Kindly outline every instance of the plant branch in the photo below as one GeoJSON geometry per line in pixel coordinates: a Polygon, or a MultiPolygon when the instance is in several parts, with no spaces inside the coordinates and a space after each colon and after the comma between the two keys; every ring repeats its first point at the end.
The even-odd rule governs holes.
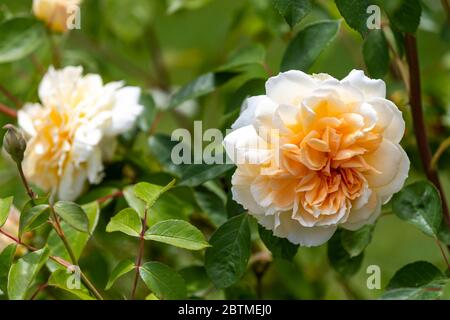
{"type": "Polygon", "coordinates": [[[35,300],[35,299],[38,295],[38,294],[44,290],[48,287],[48,284],[46,283],[42,283],[44,284],[39,285],[35,292],[32,295],[30,299],[31,300],[35,300]]]}
{"type": "Polygon", "coordinates": [[[0,83],[0,92],[7,98],[12,102],[15,104],[16,108],[20,108],[22,106],[22,102],[8,90],[3,86],[0,83]]]}
{"type": "Polygon", "coordinates": [[[138,255],[136,261],[136,267],[135,265],[136,270],[131,295],[131,300],[134,300],[138,282],[139,278],[139,270],[142,264],[142,261],[144,253],[145,243],[145,239],[144,237],[146,229],[147,223],[147,216],[148,208],[146,208],[144,212],[144,217],[142,220],[142,228],[139,240],[139,250],[138,255]]]}
{"type": "Polygon", "coordinates": [[[59,219],[56,213],[52,204],[50,204],[50,209],[51,215],[53,222],[53,226],[57,234],[62,241],[68,253],[73,264],[76,265],[78,264],[78,260],[75,255],[73,250],[66,237],[59,221],[59,219]]]}
{"type": "Polygon", "coordinates": [[[421,86],[419,63],[416,38],[413,34],[406,33],[405,38],[405,50],[407,58],[409,70],[409,88],[409,98],[412,111],[413,124],[417,145],[426,176],[437,188],[441,196],[444,219],[449,229],[450,229],[450,216],[445,195],[436,170],[432,166],[432,154],[428,142],[427,134],[422,105],[421,86]]]}
{"type": "Polygon", "coordinates": [[[450,137],[448,137],[440,144],[437,150],[434,154],[431,161],[431,167],[436,170],[437,170],[437,165],[439,160],[442,155],[450,146],[450,137]]]}
{"type": "Polygon", "coordinates": [[[104,196],[97,199],[98,204],[99,203],[103,203],[111,199],[118,198],[123,196],[123,192],[119,190],[109,195],[104,196]]]}
{"type": "MultiPolygon", "coordinates": [[[[81,278],[83,282],[89,289],[94,295],[97,299],[102,300],[104,300],[100,293],[98,291],[80,269],[80,272],[81,278]]],[[[36,248],[23,242],[19,239],[12,235],[1,229],[0,230],[0,234],[1,234],[12,240],[19,245],[23,246],[32,252],[40,250],[36,248]]],[[[50,259],[61,265],[66,268],[67,268],[73,265],[71,263],[67,261],[62,258],[55,256],[49,256],[50,259]]]]}
{"type": "Polygon", "coordinates": [[[0,113],[2,113],[12,118],[17,118],[17,111],[1,103],[0,104],[0,113]]]}

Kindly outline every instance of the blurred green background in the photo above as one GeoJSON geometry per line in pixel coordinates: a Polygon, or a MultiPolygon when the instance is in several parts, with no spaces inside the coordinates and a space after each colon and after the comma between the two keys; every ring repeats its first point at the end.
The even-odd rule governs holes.
{"type": "MultiPolygon", "coordinates": [[[[56,38],[65,65],[82,65],[86,72],[100,73],[105,82],[122,79],[129,84],[155,90],[171,91],[185,84],[194,78],[223,64],[235,49],[258,43],[267,49],[266,70],[273,74],[278,74],[281,58],[289,40],[295,32],[311,22],[326,19],[339,19],[340,15],[333,1],[314,1],[313,12],[291,31],[269,0],[85,0],[82,5],[81,30],[76,30],[56,38]]],[[[444,264],[435,241],[393,215],[388,204],[377,224],[372,241],[366,250],[362,269],[345,284],[328,265],[325,245],[315,248],[300,248],[293,262],[273,261],[263,281],[264,298],[283,299],[322,299],[377,298],[383,290],[367,290],[367,265],[378,265],[381,269],[383,289],[396,270],[408,263],[424,259],[442,268],[444,264]]],[[[446,17],[438,0],[423,1],[423,12],[418,39],[424,97],[424,106],[433,150],[448,136],[450,121],[450,39],[443,29],[446,17]]],[[[237,89],[255,74],[265,74],[261,68],[250,69],[217,91],[198,100],[198,106],[187,110],[178,108],[163,115],[156,131],[169,134],[177,127],[191,128],[194,120],[203,120],[204,128],[212,127],[225,128],[237,114],[226,115],[227,105],[233,102],[237,89]]],[[[135,241],[116,233],[108,234],[104,232],[106,222],[124,204],[121,200],[105,205],[98,231],[83,254],[82,264],[96,283],[106,284],[108,273],[121,258],[134,258],[137,247],[135,241]]],[[[240,283],[222,292],[211,288],[202,268],[184,267],[199,264],[202,258],[193,253],[163,245],[152,244],[147,255],[155,260],[168,261],[188,279],[188,288],[192,293],[201,292],[207,298],[255,298],[254,276],[250,271],[240,283]]],[[[38,49],[33,56],[19,62],[0,65],[0,83],[23,101],[37,102],[37,87],[44,72],[51,63],[51,45],[46,41],[44,46],[38,49]]],[[[309,72],[326,72],[338,78],[344,77],[352,69],[364,69],[361,37],[343,22],[339,34],[314,65],[309,72]]],[[[406,93],[401,82],[388,75],[386,79],[389,96],[401,109],[407,122],[407,132],[403,142],[412,162],[409,182],[423,177],[413,135],[406,93]]],[[[195,220],[200,209],[192,201],[192,192],[181,188],[163,199],[156,210],[159,215],[195,220]]],[[[20,207],[25,199],[25,194],[11,164],[3,156],[0,162],[0,197],[15,195],[15,205],[20,207]]],[[[133,147],[135,160],[140,163],[134,174],[150,177],[154,181],[165,179],[147,146],[138,138],[133,147]]],[[[31,0],[0,0],[0,20],[19,13],[31,14],[31,0]]],[[[446,152],[439,163],[441,178],[450,201],[450,154],[446,152]]],[[[117,169],[126,173],[128,168],[116,165],[123,156],[119,153],[116,163],[110,165],[103,187],[117,185],[117,169]]],[[[109,294],[110,298],[119,298],[129,291],[130,276],[122,278],[109,294]]],[[[11,106],[11,101],[0,94],[0,102],[11,106]]],[[[2,125],[11,120],[1,114],[0,121],[2,125]]]]}

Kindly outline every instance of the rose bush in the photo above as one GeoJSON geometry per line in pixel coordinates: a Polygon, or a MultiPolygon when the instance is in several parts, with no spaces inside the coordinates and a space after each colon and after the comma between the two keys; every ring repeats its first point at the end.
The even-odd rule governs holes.
{"type": "MultiPolygon", "coordinates": [[[[298,0],[163,0],[0,0],[0,120],[2,152],[0,159],[0,300],[131,299],[161,300],[206,299],[448,299],[450,290],[448,250],[450,246],[449,180],[450,115],[449,0],[346,0],[324,1],[298,0]]],[[[190,311],[187,304],[178,314],[190,311]]]]}

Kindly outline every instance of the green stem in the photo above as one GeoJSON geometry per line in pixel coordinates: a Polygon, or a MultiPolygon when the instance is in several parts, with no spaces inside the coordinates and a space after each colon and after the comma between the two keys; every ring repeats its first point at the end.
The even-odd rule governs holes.
{"type": "Polygon", "coordinates": [[[30,187],[26,178],[24,174],[23,169],[21,163],[17,163],[17,168],[23,184],[25,188],[27,193],[30,198],[32,205],[35,206],[35,195],[31,188],[30,187]]]}

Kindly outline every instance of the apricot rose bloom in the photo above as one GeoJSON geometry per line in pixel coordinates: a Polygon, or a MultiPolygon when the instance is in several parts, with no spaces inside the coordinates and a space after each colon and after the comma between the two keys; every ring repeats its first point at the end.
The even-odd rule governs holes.
{"type": "Polygon", "coordinates": [[[340,81],[326,74],[309,75],[299,71],[288,71],[271,78],[266,83],[266,95],[250,97],[245,102],[240,116],[232,126],[233,131],[226,136],[224,143],[227,154],[238,166],[232,178],[232,197],[252,214],[262,226],[273,231],[274,235],[305,246],[317,246],[329,240],[339,226],[353,231],[367,224],[372,224],[380,214],[382,204],[386,203],[403,185],[409,170],[409,159],[399,143],[404,134],[405,123],[397,106],[386,98],[386,89],[384,81],[368,79],[361,70],[353,70],[349,75],[340,81]]]}
{"type": "Polygon", "coordinates": [[[103,162],[111,159],[115,149],[116,141],[116,136],[125,132],[131,128],[144,107],[139,104],[140,94],[140,89],[136,87],[124,87],[123,82],[112,82],[104,85],[100,76],[93,74],[83,75],[83,69],[79,67],[67,67],[61,70],[56,70],[51,67],[41,82],[38,92],[41,103],[27,103],[18,114],[18,124],[28,137],[28,141],[23,164],[24,173],[30,181],[45,191],[55,191],[60,199],[73,200],[82,192],[87,180],[91,183],[99,183],[103,177],[103,162]]]}
{"type": "Polygon", "coordinates": [[[81,3],[81,0],[33,0],[33,12],[36,17],[41,20],[46,24],[48,28],[56,32],[64,32],[68,30],[68,26],[69,20],[75,13],[81,3]]]}

